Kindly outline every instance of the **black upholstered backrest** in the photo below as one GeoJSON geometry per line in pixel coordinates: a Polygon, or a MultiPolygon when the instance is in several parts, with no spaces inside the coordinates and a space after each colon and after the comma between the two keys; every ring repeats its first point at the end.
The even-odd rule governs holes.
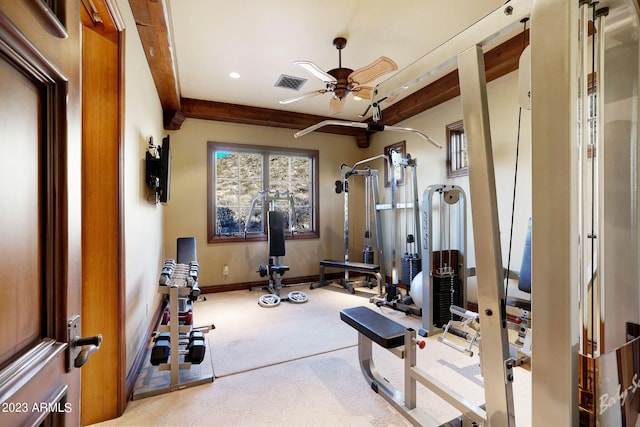
{"type": "Polygon", "coordinates": [[[268,211],[268,234],[269,256],[285,256],[285,217],[283,213],[279,211],[268,211]]]}
{"type": "Polygon", "coordinates": [[[192,261],[197,261],[196,242],[195,237],[182,237],[177,239],[177,263],[184,264],[188,264],[192,261]]]}

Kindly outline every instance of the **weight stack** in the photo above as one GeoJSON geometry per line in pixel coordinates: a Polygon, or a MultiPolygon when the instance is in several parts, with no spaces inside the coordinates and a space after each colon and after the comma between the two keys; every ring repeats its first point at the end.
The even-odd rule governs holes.
{"type": "Polygon", "coordinates": [[[362,262],[366,264],[374,264],[374,251],[372,247],[368,245],[366,245],[363,250],[362,253],[362,262]]]}
{"type": "Polygon", "coordinates": [[[409,288],[412,281],[415,276],[420,272],[422,267],[421,260],[416,254],[405,253],[401,260],[401,282],[409,288]]]}
{"type": "Polygon", "coordinates": [[[460,288],[460,280],[457,275],[451,276],[438,276],[434,275],[432,278],[433,290],[433,323],[437,328],[442,328],[452,317],[450,310],[451,305],[463,306],[462,295],[460,288]],[[453,286],[453,295],[450,291],[453,286]]]}

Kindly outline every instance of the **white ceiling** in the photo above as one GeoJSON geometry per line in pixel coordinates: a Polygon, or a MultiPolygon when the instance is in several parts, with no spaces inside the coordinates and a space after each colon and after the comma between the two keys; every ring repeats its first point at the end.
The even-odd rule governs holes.
{"type": "MultiPolygon", "coordinates": [[[[324,88],[324,83],[292,63],[297,60],[310,60],[325,70],[338,67],[338,51],[331,45],[334,38],[340,36],[348,38],[347,46],[342,52],[343,67],[357,69],[384,55],[394,60],[401,70],[437,46],[502,5],[504,0],[329,0],[316,1],[297,0],[169,0],[168,10],[174,45],[180,89],[182,97],[328,116],[330,93],[286,105],[278,104],[279,100],[324,88]],[[281,73],[308,79],[299,92],[274,86],[281,73]],[[232,71],[240,73],[240,79],[232,79],[227,75],[232,71]]],[[[362,120],[356,116],[363,113],[368,104],[366,100],[356,102],[350,95],[342,112],[334,118],[346,120],[362,120]]],[[[373,82],[372,87],[392,75],[388,74],[373,82]]]]}

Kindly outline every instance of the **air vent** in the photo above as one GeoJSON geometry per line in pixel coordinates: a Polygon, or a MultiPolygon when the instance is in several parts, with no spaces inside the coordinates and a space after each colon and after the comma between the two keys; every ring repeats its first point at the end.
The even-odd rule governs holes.
{"type": "Polygon", "coordinates": [[[282,74],[275,83],[275,87],[279,87],[283,88],[292,89],[297,91],[301,89],[302,86],[306,83],[307,79],[286,75],[282,74]]]}

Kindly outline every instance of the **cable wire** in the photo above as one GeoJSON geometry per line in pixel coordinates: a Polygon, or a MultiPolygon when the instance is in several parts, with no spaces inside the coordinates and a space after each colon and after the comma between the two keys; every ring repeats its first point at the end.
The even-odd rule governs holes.
{"type": "MultiPolygon", "coordinates": [[[[511,219],[508,251],[507,264],[507,268],[505,276],[505,302],[508,295],[508,284],[510,271],[513,236],[514,222],[516,201],[517,181],[518,171],[519,155],[521,128],[522,107],[520,105],[518,115],[517,139],[516,146],[516,151],[515,162],[513,191],[511,215],[511,219]]],[[[523,35],[522,52],[527,45],[526,32],[526,27],[527,19],[523,23],[523,35]]]]}

